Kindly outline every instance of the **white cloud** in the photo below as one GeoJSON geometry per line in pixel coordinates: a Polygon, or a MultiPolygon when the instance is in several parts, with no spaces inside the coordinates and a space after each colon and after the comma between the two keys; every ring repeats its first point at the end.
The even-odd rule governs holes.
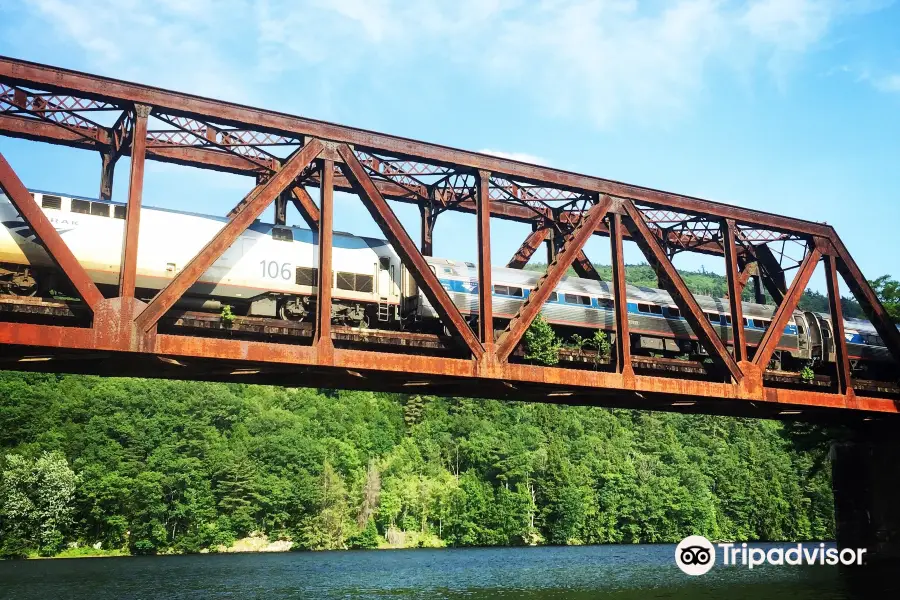
{"type": "Polygon", "coordinates": [[[248,101],[252,96],[247,87],[247,73],[240,72],[228,56],[228,40],[243,32],[216,27],[224,22],[220,15],[229,15],[228,19],[239,23],[244,4],[235,0],[193,0],[189,2],[174,0],[29,0],[27,5],[33,15],[49,24],[57,44],[66,42],[83,50],[90,69],[114,76],[214,97],[238,101],[248,101]]]}
{"type": "MultiPolygon", "coordinates": [[[[629,0],[426,0],[413,3],[402,0],[259,0],[258,4],[235,0],[181,2],[177,0],[28,0],[32,15],[50,24],[58,38],[83,49],[91,68],[118,76],[244,102],[265,102],[259,84],[289,82],[292,77],[316,77],[312,89],[324,90],[338,98],[374,81],[389,87],[399,73],[447,71],[447,94],[470,93],[479,86],[489,86],[560,117],[586,120],[601,127],[624,121],[665,124],[694,109],[712,79],[726,72],[753,80],[760,65],[768,67],[782,85],[796,62],[828,36],[835,23],[850,14],[880,8],[880,0],[856,3],[826,0],[675,0],[651,5],[629,0]]],[[[413,89],[397,88],[397,95],[417,92],[413,89]]]]}
{"type": "Polygon", "coordinates": [[[900,93],[900,73],[896,73],[894,74],[886,75],[873,80],[873,85],[881,91],[885,92],[900,93]]]}

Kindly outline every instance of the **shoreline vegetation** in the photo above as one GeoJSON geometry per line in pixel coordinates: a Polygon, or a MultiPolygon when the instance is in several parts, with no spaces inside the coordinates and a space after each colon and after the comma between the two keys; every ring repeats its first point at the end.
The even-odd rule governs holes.
{"type": "Polygon", "coordinates": [[[833,538],[834,523],[827,436],[817,429],[768,421],[590,407],[245,385],[2,372],[0,376],[0,555],[10,558],[33,556],[85,556],[93,553],[184,554],[264,543],[292,542],[291,550],[315,550],[396,547],[570,545],[677,542],[687,534],[702,534],[711,539],[778,541],[833,538]]]}

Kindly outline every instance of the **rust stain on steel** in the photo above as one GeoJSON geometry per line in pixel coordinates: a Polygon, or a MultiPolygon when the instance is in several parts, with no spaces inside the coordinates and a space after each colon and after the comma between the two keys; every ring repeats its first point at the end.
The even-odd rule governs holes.
{"type": "Polygon", "coordinates": [[[430,202],[429,203],[419,204],[420,214],[421,253],[428,258],[433,255],[433,232],[437,216],[430,202]]]}
{"type": "Polygon", "coordinates": [[[542,308],[544,304],[571,264],[575,256],[583,247],[598,224],[606,214],[612,202],[608,196],[603,196],[585,215],[582,222],[576,227],[571,236],[566,241],[561,252],[557,256],[554,262],[549,265],[546,274],[539,279],[537,284],[497,341],[497,357],[504,361],[515,348],[523,335],[542,308]]]}
{"type": "Polygon", "coordinates": [[[138,249],[138,239],[143,186],[147,124],[150,111],[150,107],[143,105],[136,105],[135,107],[131,140],[131,164],[129,186],[129,191],[124,228],[122,260],[120,276],[119,296],[133,298],[135,292],[136,272],[138,249]]]}
{"type": "Polygon", "coordinates": [[[356,183],[360,199],[402,260],[404,264],[434,308],[445,326],[462,341],[476,359],[480,359],[484,348],[442,286],[388,204],[381,195],[351,149],[345,145],[341,145],[338,150],[344,161],[341,165],[346,177],[356,183]]]}
{"type": "Polygon", "coordinates": [[[833,332],[832,340],[835,345],[835,357],[836,385],[838,393],[845,394],[852,388],[851,371],[848,354],[837,269],[837,258],[830,252],[823,256],[824,260],[830,315],[832,320],[833,332]]]}
{"type": "Polygon", "coordinates": [[[622,203],[636,231],[631,235],[680,310],[683,317],[687,320],[693,331],[712,359],[736,381],[743,379],[743,373],[718,335],[713,329],[703,312],[664,250],[660,246],[655,235],[651,232],[641,212],[628,200],[622,203]]]}
{"type": "Polygon", "coordinates": [[[752,362],[763,369],[767,366],[778,342],[781,338],[788,323],[793,317],[793,313],[821,256],[821,251],[814,245],[807,254],[800,266],[794,280],[777,310],[757,349],[752,362]]]}
{"type": "Polygon", "coordinates": [[[580,278],[589,279],[597,281],[602,281],[602,279],[585,253],[582,249],[576,255],[572,263],[572,267],[580,278]]]}
{"type": "Polygon", "coordinates": [[[318,231],[318,268],[316,322],[314,344],[320,352],[327,353],[333,351],[333,344],[331,339],[332,295],[333,213],[333,189],[332,184],[334,168],[334,162],[330,159],[322,159],[321,164],[321,206],[318,231]]]}
{"type": "Polygon", "coordinates": [[[615,342],[616,368],[617,372],[633,376],[630,343],[627,302],[627,295],[622,236],[623,225],[621,213],[611,211],[608,216],[609,222],[612,269],[612,279],[614,299],[616,338],[615,342]]]}
{"type": "MultiPolygon", "coordinates": [[[[315,347],[265,342],[203,338],[159,333],[147,351],[155,355],[174,357],[235,360],[326,369],[322,373],[339,373],[328,368],[369,370],[375,373],[401,373],[407,376],[427,376],[472,379],[471,384],[484,390],[482,382],[488,380],[505,381],[516,385],[543,384],[574,390],[580,394],[614,393],[624,390],[631,390],[662,403],[671,403],[674,396],[715,399],[751,400],[783,406],[796,405],[831,408],[854,408],[872,412],[899,413],[900,408],[894,399],[844,395],[814,391],[767,388],[758,395],[746,396],[737,385],[697,380],[635,374],[630,380],[621,374],[507,363],[494,370],[482,370],[479,363],[469,360],[420,355],[403,355],[372,351],[335,349],[333,365],[323,364],[315,347]]],[[[40,325],[0,323],[0,343],[47,348],[94,350],[120,350],[120,346],[98,339],[97,333],[89,329],[40,325]]]]}
{"type": "Polygon", "coordinates": [[[3,155],[0,152],[0,185],[18,212],[34,232],[54,262],[63,272],[92,311],[103,299],[102,294],[73,254],[16,174],[3,155]]]}
{"type": "Polygon", "coordinates": [[[283,168],[266,183],[263,190],[220,231],[151,302],[137,318],[137,326],[144,331],[149,331],[183,294],[231,245],[265,209],[318,155],[323,147],[321,142],[314,139],[287,161],[283,168]]]}
{"type": "Polygon", "coordinates": [[[516,253],[510,260],[506,266],[509,268],[521,269],[526,265],[534,253],[547,238],[550,230],[546,227],[539,227],[532,232],[524,241],[516,253]]]}
{"type": "Polygon", "coordinates": [[[491,250],[490,221],[490,206],[491,202],[489,193],[490,173],[479,171],[477,175],[477,191],[476,195],[477,211],[478,276],[479,290],[479,335],[481,343],[493,346],[494,338],[492,295],[491,250]]]}
{"type": "Polygon", "coordinates": [[[740,277],[738,272],[737,253],[735,238],[735,225],[733,220],[727,219],[721,223],[722,238],[724,243],[726,267],[726,277],[728,289],[730,310],[732,321],[732,333],[734,360],[739,363],[748,360],[742,308],[742,301],[741,296],[743,287],[739,282],[740,277]]]}
{"type": "Polygon", "coordinates": [[[317,231],[319,227],[319,209],[305,188],[301,186],[294,186],[291,190],[291,199],[293,204],[311,230],[317,231]]]}
{"type": "Polygon", "coordinates": [[[753,253],[757,261],[761,278],[767,290],[772,297],[776,304],[781,304],[787,292],[787,286],[784,272],[778,260],[768,246],[764,244],[753,246],[753,253]]]}

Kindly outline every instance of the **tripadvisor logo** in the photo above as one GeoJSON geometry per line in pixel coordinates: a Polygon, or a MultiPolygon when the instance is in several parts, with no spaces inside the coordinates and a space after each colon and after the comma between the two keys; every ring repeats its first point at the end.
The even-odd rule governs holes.
{"type": "MultiPolygon", "coordinates": [[[[809,545],[799,543],[794,546],[769,548],[749,547],[747,543],[737,545],[733,543],[720,543],[716,545],[721,553],[721,564],[728,566],[745,566],[750,569],[764,564],[797,566],[802,565],[862,565],[865,548],[826,548],[824,543],[809,545]]],[[[704,575],[716,564],[716,549],[708,539],[702,536],[687,536],[677,546],[675,552],[675,563],[685,573],[693,576],[704,575]]]]}
{"type": "Polygon", "coordinates": [[[679,568],[685,573],[689,575],[696,576],[705,574],[712,568],[715,563],[715,550],[711,542],[703,536],[695,535],[684,538],[678,545],[675,552],[675,561],[679,568]]]}

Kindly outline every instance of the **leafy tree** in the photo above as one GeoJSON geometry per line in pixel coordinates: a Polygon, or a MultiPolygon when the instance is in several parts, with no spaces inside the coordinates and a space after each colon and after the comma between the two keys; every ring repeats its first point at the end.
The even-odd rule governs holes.
{"type": "Polygon", "coordinates": [[[559,353],[562,343],[552,328],[543,316],[538,314],[524,334],[526,348],[525,359],[533,361],[539,364],[551,366],[557,364],[559,360],[559,353]]]}
{"type": "Polygon", "coordinates": [[[16,454],[6,454],[0,481],[0,536],[4,541],[0,552],[5,555],[22,556],[26,548],[37,548],[44,557],[60,551],[64,546],[64,536],[72,523],[73,513],[73,502],[77,478],[64,457],[57,453],[44,452],[35,461],[16,454]]]}
{"type": "Polygon", "coordinates": [[[900,283],[886,275],[884,275],[873,281],[869,282],[881,302],[895,323],[900,323],[900,283]]]}

